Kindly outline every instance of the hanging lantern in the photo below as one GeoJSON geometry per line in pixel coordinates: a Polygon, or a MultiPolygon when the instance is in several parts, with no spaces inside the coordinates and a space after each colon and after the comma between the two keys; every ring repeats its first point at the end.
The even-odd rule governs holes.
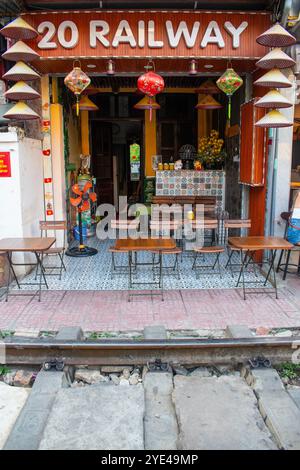
{"type": "Polygon", "coordinates": [[[196,93],[201,94],[210,94],[208,95],[216,94],[220,93],[220,90],[212,80],[205,80],[207,81],[203,82],[197,90],[195,90],[196,93]]]}
{"type": "Polygon", "coordinates": [[[274,128],[289,127],[293,125],[293,122],[288,121],[288,119],[281,113],[278,110],[274,109],[272,111],[268,112],[265,116],[255,123],[256,128],[257,127],[270,128],[274,128]]]}
{"type": "Polygon", "coordinates": [[[208,95],[207,95],[203,97],[196,106],[195,108],[198,109],[211,110],[215,109],[219,109],[223,107],[220,103],[215,100],[212,96],[208,95]]]}
{"type": "Polygon", "coordinates": [[[145,96],[137,103],[133,106],[135,109],[144,110],[151,110],[149,109],[155,110],[160,109],[160,106],[156,101],[154,96],[150,104],[149,99],[147,96],[145,96]]]}
{"type": "Polygon", "coordinates": [[[81,65],[79,61],[74,61],[73,66],[73,70],[65,77],[64,82],[67,87],[75,94],[76,98],[76,115],[79,116],[79,97],[83,90],[84,90],[90,85],[91,81],[87,74],[81,70],[81,65]],[[79,66],[75,66],[75,62],[79,62],[79,66]]]}
{"type": "Polygon", "coordinates": [[[22,101],[21,101],[16,104],[10,108],[10,110],[6,112],[3,116],[4,118],[14,120],[30,120],[39,119],[40,117],[37,113],[30,108],[27,104],[22,101]]]}
{"type": "MultiPolygon", "coordinates": [[[[138,90],[140,91],[149,97],[149,104],[151,104],[152,98],[163,91],[165,86],[163,77],[157,74],[153,71],[149,71],[138,78],[137,83],[138,90]]],[[[151,60],[147,66],[148,69],[151,65],[154,70],[154,64],[151,60]]],[[[152,119],[152,108],[150,108],[150,122],[152,119]]]]}
{"type": "Polygon", "coordinates": [[[274,48],[267,54],[256,62],[256,66],[265,69],[271,69],[275,67],[279,69],[289,68],[294,66],[297,63],[293,59],[280,49],[278,48],[274,48]]]}
{"type": "Polygon", "coordinates": [[[28,45],[21,41],[18,41],[4,53],[2,54],[2,58],[6,60],[15,61],[23,60],[29,62],[37,59],[41,56],[37,53],[31,48],[28,45]]]}
{"type": "Polygon", "coordinates": [[[38,36],[38,32],[24,20],[20,17],[19,17],[5,26],[0,30],[0,32],[3,36],[14,39],[23,39],[28,40],[36,38],[38,36]]]}
{"type": "Polygon", "coordinates": [[[296,38],[287,31],[278,23],[277,23],[270,28],[259,36],[257,37],[256,42],[264,46],[271,47],[286,47],[292,45],[296,43],[296,38]]]}
{"type": "Polygon", "coordinates": [[[271,109],[278,108],[287,108],[292,106],[293,104],[278,91],[276,89],[272,89],[255,103],[255,106],[265,108],[271,109]]]}
{"type": "Polygon", "coordinates": [[[242,86],[243,82],[242,78],[235,72],[233,68],[228,68],[223,74],[217,81],[216,83],[219,89],[227,95],[229,100],[228,105],[228,113],[227,126],[230,126],[231,112],[231,98],[234,92],[238,90],[242,86]]]}
{"type": "Polygon", "coordinates": [[[268,87],[275,88],[287,88],[292,86],[292,84],[288,79],[279,69],[275,68],[273,68],[253,83],[256,85],[268,87]]]}
{"type": "Polygon", "coordinates": [[[40,97],[40,95],[38,92],[28,85],[23,81],[19,81],[12,87],[7,91],[3,94],[7,99],[16,100],[14,101],[21,100],[25,100],[36,99],[40,97]]]}
{"type": "Polygon", "coordinates": [[[21,61],[19,61],[7,72],[1,77],[5,79],[6,80],[17,81],[21,80],[26,81],[32,81],[40,78],[40,75],[31,68],[28,65],[21,61]]]}
{"type": "MultiPolygon", "coordinates": [[[[82,111],[95,111],[99,110],[98,106],[95,104],[85,95],[80,98],[79,105],[79,110],[82,111]]],[[[74,106],[73,104],[73,108],[76,108],[77,104],[75,104],[74,106]]]]}

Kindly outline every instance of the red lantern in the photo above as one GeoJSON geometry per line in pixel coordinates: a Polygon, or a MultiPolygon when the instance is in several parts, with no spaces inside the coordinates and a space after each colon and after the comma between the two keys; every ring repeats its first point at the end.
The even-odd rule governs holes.
{"type": "MultiPolygon", "coordinates": [[[[149,105],[151,105],[153,97],[164,90],[165,83],[163,77],[157,74],[153,71],[149,71],[138,78],[137,85],[138,89],[143,93],[149,97],[149,105]]],[[[152,107],[150,107],[150,122],[152,119],[152,107]]]]}

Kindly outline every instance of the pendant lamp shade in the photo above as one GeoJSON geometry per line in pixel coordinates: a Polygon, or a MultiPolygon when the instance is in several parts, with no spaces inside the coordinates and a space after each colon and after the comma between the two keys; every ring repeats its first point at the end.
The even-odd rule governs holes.
{"type": "Polygon", "coordinates": [[[278,91],[276,89],[272,89],[255,103],[255,106],[265,108],[271,109],[278,108],[288,108],[292,106],[293,104],[285,97],[278,91]]]}
{"type": "Polygon", "coordinates": [[[255,85],[274,88],[287,88],[292,86],[292,84],[288,79],[279,69],[275,68],[273,68],[261,77],[254,82],[255,85]]]}
{"type": "Polygon", "coordinates": [[[19,81],[12,87],[7,91],[4,94],[5,97],[9,99],[17,101],[20,100],[27,100],[36,99],[40,97],[40,94],[35,90],[23,81],[19,81]]]}
{"type": "Polygon", "coordinates": [[[21,61],[19,61],[7,72],[1,77],[6,80],[17,81],[21,80],[26,81],[31,81],[36,80],[40,78],[40,75],[28,66],[28,65],[21,61]]]}
{"type": "Polygon", "coordinates": [[[30,120],[39,119],[40,117],[37,113],[30,108],[27,104],[22,101],[21,101],[16,104],[8,111],[3,115],[4,118],[14,120],[30,120]]]}
{"type": "Polygon", "coordinates": [[[28,45],[21,41],[18,41],[4,53],[2,54],[2,58],[6,60],[15,61],[23,60],[29,62],[37,59],[41,56],[37,53],[31,48],[28,45]]]}
{"type": "Polygon", "coordinates": [[[274,128],[289,127],[293,125],[293,122],[288,121],[288,120],[282,113],[275,109],[274,109],[269,112],[262,118],[258,121],[255,124],[256,127],[269,128],[274,128]]]}
{"type": "Polygon", "coordinates": [[[10,38],[20,40],[18,39],[23,39],[28,40],[36,38],[38,36],[38,32],[24,20],[20,17],[11,22],[7,25],[2,28],[0,32],[3,36],[10,38]]]}
{"type": "Polygon", "coordinates": [[[216,94],[220,93],[220,90],[212,80],[206,80],[206,81],[202,83],[198,89],[197,88],[196,93],[201,94],[210,94],[208,95],[216,94]]]}
{"type": "Polygon", "coordinates": [[[277,23],[270,28],[259,36],[257,37],[256,42],[264,46],[271,47],[286,47],[295,44],[296,38],[287,31],[278,23],[277,23]]]}
{"type": "Polygon", "coordinates": [[[160,109],[160,105],[155,101],[155,97],[152,98],[150,102],[150,100],[148,96],[144,96],[140,101],[133,106],[136,109],[144,110],[148,110],[153,109],[151,110],[156,110],[160,109]]]}
{"type": "MultiPolygon", "coordinates": [[[[79,105],[79,110],[82,111],[95,111],[99,110],[98,106],[91,101],[88,97],[89,96],[83,96],[80,98],[79,105]]],[[[74,104],[72,109],[76,109],[76,104],[74,104]]]]}
{"type": "Polygon", "coordinates": [[[278,48],[274,48],[267,54],[255,63],[260,68],[267,69],[271,69],[275,67],[281,69],[293,67],[296,63],[293,59],[280,49],[278,48]]]}
{"type": "Polygon", "coordinates": [[[83,89],[82,95],[94,95],[98,93],[99,93],[99,89],[96,87],[92,86],[88,86],[84,91],[83,89]]]}
{"type": "Polygon", "coordinates": [[[206,96],[202,98],[196,106],[195,108],[198,109],[205,109],[209,110],[218,109],[222,108],[222,105],[218,102],[211,96],[210,95],[206,95],[206,96]]]}

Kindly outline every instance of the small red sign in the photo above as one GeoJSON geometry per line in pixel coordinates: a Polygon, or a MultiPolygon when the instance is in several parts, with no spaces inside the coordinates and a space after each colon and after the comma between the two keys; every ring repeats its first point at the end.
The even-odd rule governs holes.
{"type": "Polygon", "coordinates": [[[0,177],[11,177],[11,169],[10,156],[10,152],[0,152],[0,177]]]}

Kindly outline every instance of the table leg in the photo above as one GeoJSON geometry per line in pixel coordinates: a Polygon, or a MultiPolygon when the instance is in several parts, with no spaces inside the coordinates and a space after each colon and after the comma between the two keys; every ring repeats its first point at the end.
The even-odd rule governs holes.
{"type": "Polygon", "coordinates": [[[128,251],[128,255],[129,269],[129,283],[128,302],[130,302],[130,295],[132,283],[132,252],[130,251],[128,251]]]}
{"type": "Polygon", "coordinates": [[[40,268],[39,279],[39,301],[41,301],[42,280],[43,279],[47,289],[49,288],[47,282],[45,275],[45,273],[43,267],[43,253],[40,254],[36,252],[34,252],[35,255],[37,260],[37,264],[40,268]]]}
{"type": "Polygon", "coordinates": [[[237,288],[239,284],[242,276],[243,293],[243,297],[245,301],[246,300],[245,283],[244,270],[248,255],[248,250],[243,258],[243,250],[240,250],[241,267],[239,277],[236,286],[237,288]]]}
{"type": "Polygon", "coordinates": [[[6,295],[6,299],[5,297],[6,303],[8,300],[9,292],[9,288],[11,280],[11,268],[12,270],[11,259],[12,253],[7,252],[7,256],[9,265],[9,269],[7,282],[6,295]]]}
{"type": "Polygon", "coordinates": [[[278,299],[278,294],[277,285],[276,274],[274,264],[275,266],[276,250],[271,250],[271,261],[269,270],[264,284],[266,287],[266,284],[271,273],[272,271],[273,275],[273,279],[274,287],[275,291],[276,299],[278,299]]]}
{"type": "Polygon", "coordinates": [[[162,260],[162,254],[160,250],[159,255],[159,260],[160,266],[159,264],[160,269],[160,273],[159,286],[161,289],[162,301],[164,301],[163,290],[163,277],[162,260]]]}

